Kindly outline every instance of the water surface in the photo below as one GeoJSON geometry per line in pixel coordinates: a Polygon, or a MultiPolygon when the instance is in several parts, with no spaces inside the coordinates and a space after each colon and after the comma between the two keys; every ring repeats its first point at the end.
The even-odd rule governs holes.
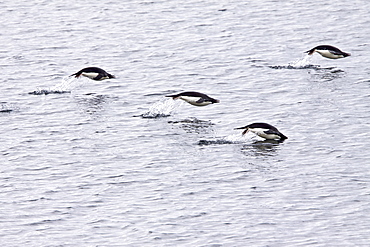
{"type": "Polygon", "coordinates": [[[370,240],[369,141],[368,137],[370,96],[369,13],[370,4],[366,1],[339,1],[332,3],[314,0],[281,2],[277,1],[149,1],[135,0],[123,2],[113,0],[91,3],[64,1],[6,1],[1,3],[0,13],[2,17],[0,58],[2,74],[0,110],[1,142],[0,238],[3,246],[367,246],[370,240]],[[255,122],[268,122],[290,138],[283,143],[265,142],[250,134],[242,138],[241,131],[233,129],[255,122]],[[197,108],[182,101],[172,101],[164,96],[183,91],[200,91],[220,100],[220,104],[197,108]],[[115,75],[117,79],[98,82],[83,78],[76,80],[68,76],[87,66],[98,66],[115,75]],[[317,54],[308,58],[303,52],[322,44],[329,44],[351,53],[351,57],[335,60],[326,59],[317,54]]]}

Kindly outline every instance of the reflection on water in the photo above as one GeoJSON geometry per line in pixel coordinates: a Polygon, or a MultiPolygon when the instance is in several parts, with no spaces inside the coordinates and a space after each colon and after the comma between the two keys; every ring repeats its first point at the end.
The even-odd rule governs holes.
{"type": "Polygon", "coordinates": [[[199,140],[197,144],[201,146],[213,145],[230,144],[235,144],[234,142],[223,139],[217,139],[215,140],[199,140]]]}
{"type": "Polygon", "coordinates": [[[93,115],[103,110],[106,103],[112,99],[107,95],[102,95],[86,94],[88,95],[79,96],[75,96],[75,99],[78,104],[83,112],[90,115],[93,115]]]}
{"type": "Polygon", "coordinates": [[[177,125],[188,133],[208,133],[213,130],[211,128],[214,124],[210,121],[201,120],[194,117],[190,118],[188,118],[183,120],[173,121],[169,121],[168,123],[175,125],[177,125]]]}
{"type": "Polygon", "coordinates": [[[345,71],[342,70],[334,67],[329,67],[331,68],[322,69],[308,72],[311,76],[313,81],[323,82],[324,81],[329,82],[327,81],[332,81],[339,78],[345,77],[346,75],[345,71]]]}
{"type": "Polygon", "coordinates": [[[263,141],[256,141],[250,144],[244,144],[241,149],[242,153],[246,155],[247,156],[261,157],[261,156],[265,157],[272,156],[276,155],[276,152],[278,149],[280,142],[276,140],[265,140],[263,141]]]}
{"type": "Polygon", "coordinates": [[[29,93],[29,94],[36,95],[41,95],[56,94],[60,94],[69,93],[72,91],[62,91],[58,90],[44,89],[37,89],[37,90],[30,92],[29,93]]]}

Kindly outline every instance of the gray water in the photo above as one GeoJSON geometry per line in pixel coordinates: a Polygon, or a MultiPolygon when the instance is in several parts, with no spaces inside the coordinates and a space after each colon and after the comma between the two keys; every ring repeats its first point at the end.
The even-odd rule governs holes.
{"type": "Polygon", "coordinates": [[[365,0],[351,1],[275,1],[271,0],[233,1],[178,1],[111,0],[95,1],[4,1],[0,2],[0,58],[2,73],[0,109],[1,138],[0,145],[0,239],[2,246],[342,246],[370,246],[370,154],[369,150],[370,96],[370,2],[365,0]],[[282,143],[262,141],[250,132],[242,138],[240,130],[234,129],[255,122],[268,122],[290,138],[282,143]],[[173,101],[165,96],[183,91],[198,91],[220,100],[220,104],[196,107],[179,100],[173,101]],[[74,79],[67,76],[87,66],[98,66],[115,75],[116,79],[97,82],[86,78],[74,79]],[[334,61],[316,54],[309,58],[304,52],[320,44],[331,44],[353,55],[334,61]],[[33,92],[53,92],[56,88],[66,92],[37,95],[33,92]]]}

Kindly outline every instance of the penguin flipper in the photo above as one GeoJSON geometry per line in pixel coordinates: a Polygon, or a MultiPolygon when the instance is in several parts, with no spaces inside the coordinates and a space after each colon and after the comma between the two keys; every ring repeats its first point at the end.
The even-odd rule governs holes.
{"type": "Polygon", "coordinates": [[[272,130],[270,129],[263,132],[267,134],[272,134],[276,135],[280,137],[280,140],[284,140],[289,138],[287,137],[278,131],[272,130]]]}
{"type": "Polygon", "coordinates": [[[100,73],[94,78],[92,79],[97,80],[101,80],[103,77],[104,76],[100,73]]]}
{"type": "Polygon", "coordinates": [[[266,134],[271,134],[280,135],[280,133],[276,131],[270,129],[263,132],[266,134]]]}
{"type": "Polygon", "coordinates": [[[340,51],[334,50],[329,50],[330,52],[331,53],[335,55],[342,55],[344,54],[340,51]]]}

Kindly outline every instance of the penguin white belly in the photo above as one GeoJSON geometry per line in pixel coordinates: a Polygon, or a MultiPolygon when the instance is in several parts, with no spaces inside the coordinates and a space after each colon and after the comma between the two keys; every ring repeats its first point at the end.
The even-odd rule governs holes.
{"type": "Polygon", "coordinates": [[[343,58],[345,56],[341,55],[337,55],[332,53],[328,50],[316,50],[316,52],[317,52],[324,57],[328,58],[333,59],[343,58]]]}
{"type": "Polygon", "coordinates": [[[250,129],[250,131],[263,138],[271,140],[278,139],[280,139],[280,136],[275,134],[267,134],[264,132],[269,130],[268,129],[258,128],[253,128],[255,129],[250,129]]]}
{"type": "Polygon", "coordinates": [[[205,106],[210,104],[213,102],[207,101],[203,101],[201,97],[185,96],[180,96],[179,98],[185,101],[190,104],[194,105],[195,106],[205,106]]]}
{"type": "Polygon", "coordinates": [[[91,79],[92,79],[96,78],[99,74],[100,73],[92,72],[84,72],[80,74],[82,75],[91,79]]]}

